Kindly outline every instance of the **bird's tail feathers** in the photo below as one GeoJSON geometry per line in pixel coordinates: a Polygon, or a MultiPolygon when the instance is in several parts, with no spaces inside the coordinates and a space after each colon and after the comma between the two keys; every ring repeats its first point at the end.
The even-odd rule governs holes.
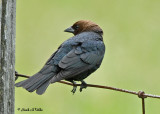
{"type": "Polygon", "coordinates": [[[37,90],[37,94],[41,95],[42,94],[43,94],[49,85],[50,83],[50,81],[54,75],[53,72],[52,73],[45,75],[44,75],[40,73],[38,73],[34,75],[28,79],[17,83],[14,85],[17,87],[22,87],[26,89],[27,91],[32,92],[36,90],[37,90]]]}

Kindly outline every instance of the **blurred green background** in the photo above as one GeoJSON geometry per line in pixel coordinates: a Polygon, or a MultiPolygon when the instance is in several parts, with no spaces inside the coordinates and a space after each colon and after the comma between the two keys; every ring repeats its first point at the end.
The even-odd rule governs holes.
{"type": "MultiPolygon", "coordinates": [[[[86,80],[87,83],[105,85],[127,89],[136,91],[143,90],[147,93],[160,95],[160,19],[160,0],[92,0],[82,0],[80,1],[72,0],[17,0],[17,9],[16,54],[16,70],[20,73],[28,75],[32,75],[41,69],[44,64],[50,56],[62,42],[74,35],[63,32],[63,30],[70,26],[75,22],[82,19],[91,20],[99,25],[104,31],[104,41],[106,45],[106,51],[104,59],[100,69],[99,69],[88,78],[86,80]]],[[[72,88],[73,87],[57,83],[49,86],[45,94],[40,96],[35,93],[30,93],[21,88],[16,88],[16,93],[15,106],[16,114],[62,114],[141,114],[141,100],[136,96],[109,90],[90,88],[89,87],[81,93],[78,90],[73,96],[71,92],[72,88]],[[18,108],[43,108],[42,112],[35,111],[33,112],[24,112],[18,111],[18,108]]],[[[160,100],[156,99],[146,98],[146,110],[147,114],[160,114],[160,100]]],[[[25,78],[20,78],[17,82],[25,78]]]]}

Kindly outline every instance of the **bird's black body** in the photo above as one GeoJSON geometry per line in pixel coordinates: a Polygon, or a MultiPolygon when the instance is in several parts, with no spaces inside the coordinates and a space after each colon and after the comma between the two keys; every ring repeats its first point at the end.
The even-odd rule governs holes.
{"type": "Polygon", "coordinates": [[[43,94],[50,83],[58,82],[58,81],[62,80],[66,80],[71,82],[78,81],[82,81],[92,73],[97,70],[100,66],[105,52],[105,44],[104,46],[102,35],[98,33],[90,31],[85,31],[81,33],[76,35],[62,43],[58,49],[50,58],[46,63],[42,69],[37,73],[28,79],[24,81],[20,82],[15,85],[18,87],[22,87],[29,91],[30,92],[37,90],[37,94],[43,94]]]}
{"type": "Polygon", "coordinates": [[[96,33],[92,32],[86,32],[82,33],[73,37],[62,44],[62,50],[66,50],[64,51],[67,52],[65,57],[60,58],[60,61],[58,65],[61,69],[61,70],[57,76],[60,77],[64,77],[65,80],[71,80],[80,81],[84,79],[93,72],[98,69],[100,65],[103,58],[104,54],[105,47],[101,36],[96,33]],[[70,48],[65,48],[68,47],[70,48]],[[86,37],[87,36],[89,37],[86,37]]]}

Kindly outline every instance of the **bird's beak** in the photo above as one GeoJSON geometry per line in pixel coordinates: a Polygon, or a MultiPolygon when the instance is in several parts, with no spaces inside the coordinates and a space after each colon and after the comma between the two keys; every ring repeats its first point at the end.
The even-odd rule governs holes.
{"type": "Polygon", "coordinates": [[[74,33],[74,29],[71,27],[70,27],[66,29],[65,28],[64,32],[74,33]]]}

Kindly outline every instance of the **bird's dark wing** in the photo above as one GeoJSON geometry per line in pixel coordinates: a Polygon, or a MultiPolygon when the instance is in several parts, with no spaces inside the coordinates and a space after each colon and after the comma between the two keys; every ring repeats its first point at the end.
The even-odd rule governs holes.
{"type": "Polygon", "coordinates": [[[59,63],[60,64],[58,64],[61,69],[62,67],[62,70],[58,73],[56,77],[58,78],[59,77],[66,79],[70,78],[74,78],[74,76],[75,76],[86,71],[91,69],[92,68],[102,60],[104,52],[103,54],[99,54],[99,50],[96,48],[94,47],[97,46],[95,42],[94,45],[91,46],[95,49],[92,49],[88,50],[88,46],[86,45],[85,47],[83,44],[79,45],[78,46],[73,48],[67,55],[65,55],[59,63]]]}

